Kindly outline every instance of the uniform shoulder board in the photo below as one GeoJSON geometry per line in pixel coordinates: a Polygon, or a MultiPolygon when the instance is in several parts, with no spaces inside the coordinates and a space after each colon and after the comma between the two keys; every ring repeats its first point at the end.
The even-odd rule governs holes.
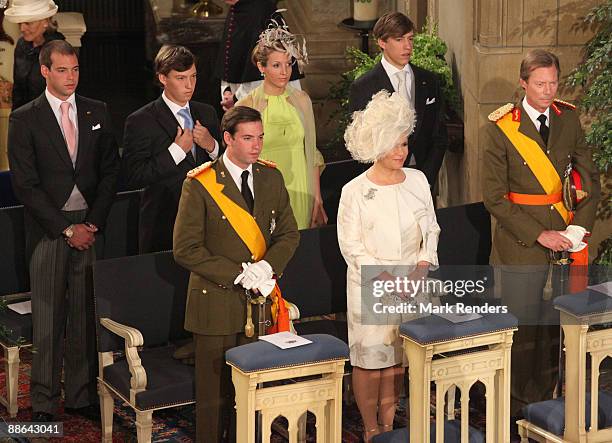
{"type": "Polygon", "coordinates": [[[199,174],[210,167],[212,164],[211,160],[191,170],[187,173],[187,177],[192,178],[196,177],[199,174]]]}
{"type": "Polygon", "coordinates": [[[569,102],[559,99],[554,98],[554,103],[556,103],[570,109],[575,110],[576,108],[577,107],[573,104],[569,102]]]}
{"type": "Polygon", "coordinates": [[[276,170],[277,166],[276,163],[268,160],[262,159],[261,158],[257,160],[257,163],[268,167],[275,168],[276,170]]]}
{"type": "Polygon", "coordinates": [[[514,109],[514,104],[512,103],[507,103],[489,114],[488,119],[493,122],[495,122],[502,118],[502,117],[510,112],[514,109]]]}

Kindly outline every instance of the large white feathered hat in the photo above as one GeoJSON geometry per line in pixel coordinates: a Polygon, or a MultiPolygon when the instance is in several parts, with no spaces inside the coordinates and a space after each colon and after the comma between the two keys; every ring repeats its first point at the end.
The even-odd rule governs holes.
{"type": "Polygon", "coordinates": [[[386,89],[374,94],[364,110],[353,112],[352,120],[345,132],[344,136],[346,147],[354,159],[363,163],[372,163],[383,156],[393,148],[401,137],[406,137],[413,132],[416,120],[416,114],[407,100],[402,97],[396,92],[389,94],[386,89]]]}

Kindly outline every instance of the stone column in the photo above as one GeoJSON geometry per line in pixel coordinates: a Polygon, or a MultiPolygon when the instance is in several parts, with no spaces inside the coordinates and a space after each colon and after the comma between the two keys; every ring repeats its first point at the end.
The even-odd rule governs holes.
{"type": "MultiPolygon", "coordinates": [[[[451,154],[447,156],[444,167],[447,181],[444,185],[450,191],[446,203],[450,205],[481,200],[480,177],[480,161],[484,149],[488,142],[486,132],[488,124],[487,115],[496,108],[508,102],[516,102],[522,95],[518,84],[520,63],[525,54],[533,48],[545,48],[554,52],[560,57],[563,81],[568,74],[580,61],[582,47],[592,36],[591,31],[578,28],[582,17],[596,4],[596,0],[428,0],[428,13],[439,25],[439,36],[445,40],[449,48],[447,59],[453,68],[464,104],[465,142],[465,151],[463,155],[451,154]]],[[[568,91],[561,88],[558,96],[571,101],[577,97],[577,91],[568,91]]]]}
{"type": "MultiPolygon", "coordinates": [[[[482,200],[481,185],[481,159],[485,148],[489,142],[487,129],[491,124],[487,118],[488,114],[505,103],[518,101],[523,95],[518,83],[520,63],[526,53],[533,48],[545,48],[555,53],[560,57],[562,85],[567,76],[582,59],[582,48],[593,35],[592,30],[581,27],[582,19],[591,8],[598,4],[600,0],[428,0],[428,14],[439,23],[439,35],[448,45],[447,59],[452,66],[464,105],[463,117],[465,125],[465,151],[463,155],[447,153],[441,174],[441,194],[444,198],[443,205],[453,205],[482,200]]],[[[594,255],[598,241],[610,235],[610,227],[604,228],[605,222],[597,221],[591,243],[594,255]]],[[[578,98],[580,91],[567,89],[561,86],[557,97],[573,102],[578,98]]]]}

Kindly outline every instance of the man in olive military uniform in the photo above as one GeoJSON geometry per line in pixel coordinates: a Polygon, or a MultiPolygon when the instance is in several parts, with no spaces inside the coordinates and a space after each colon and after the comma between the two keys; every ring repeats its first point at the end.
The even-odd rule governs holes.
{"type": "Polygon", "coordinates": [[[238,105],[224,115],[221,125],[226,151],[217,161],[203,165],[190,172],[183,185],[174,231],[174,257],[179,264],[191,271],[187,300],[185,328],[193,333],[195,342],[196,390],[196,427],[197,441],[216,443],[227,439],[227,417],[233,409],[233,389],[230,379],[230,372],[224,360],[225,351],[248,340],[244,333],[246,317],[246,288],[268,295],[274,286],[273,274],[280,276],[299,243],[299,234],[282,175],[271,163],[257,160],[262,148],[263,128],[259,111],[238,105]]]}
{"type": "Polygon", "coordinates": [[[592,159],[592,152],[586,145],[575,106],[555,98],[560,71],[558,58],[552,53],[542,50],[532,50],[521,63],[520,83],[526,95],[517,105],[507,104],[491,114],[490,143],[485,152],[482,168],[482,187],[485,206],[496,220],[491,259],[491,263],[500,266],[502,300],[519,318],[519,331],[515,334],[512,359],[512,411],[514,415],[525,403],[551,398],[557,375],[558,348],[552,345],[554,337],[558,337],[558,326],[545,326],[544,316],[553,312],[549,301],[543,301],[543,292],[547,279],[552,253],[584,251],[583,237],[593,226],[599,195],[599,176],[592,159]],[[580,174],[585,194],[571,215],[562,202],[562,183],[569,164],[580,174]]]}

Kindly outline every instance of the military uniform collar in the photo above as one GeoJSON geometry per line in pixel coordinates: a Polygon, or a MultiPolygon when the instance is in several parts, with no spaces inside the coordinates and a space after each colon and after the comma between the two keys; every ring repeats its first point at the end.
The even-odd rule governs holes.
{"type": "MultiPolygon", "coordinates": [[[[225,167],[235,183],[238,189],[241,189],[241,175],[244,170],[229,159],[226,151],[223,155],[223,163],[225,167]]],[[[249,171],[249,175],[248,184],[253,192],[253,165],[249,165],[246,170],[249,171]]]]}
{"type": "Polygon", "coordinates": [[[550,128],[550,106],[542,113],[537,110],[530,105],[527,100],[525,95],[522,101],[522,106],[525,112],[529,117],[533,123],[537,130],[539,130],[540,122],[537,118],[542,114],[546,115],[548,125],[550,128]]]}

